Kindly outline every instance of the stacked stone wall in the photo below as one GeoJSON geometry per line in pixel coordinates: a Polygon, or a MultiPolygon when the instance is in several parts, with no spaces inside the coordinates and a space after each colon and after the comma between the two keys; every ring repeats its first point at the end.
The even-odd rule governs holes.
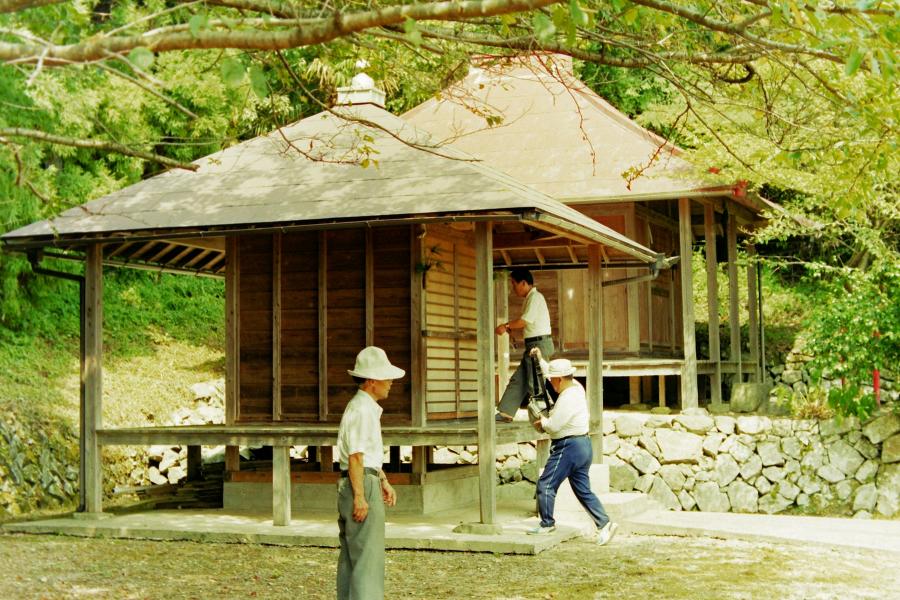
{"type": "MultiPolygon", "coordinates": [[[[611,491],[643,491],[667,509],[773,514],[793,509],[814,514],[843,514],[863,518],[900,514],[900,416],[887,412],[862,423],[853,417],[821,421],[746,415],[736,416],[710,415],[703,409],[690,409],[684,414],[672,416],[606,412],[604,420],[604,462],[609,465],[611,491]]],[[[521,459],[534,451],[531,443],[498,447],[498,480],[501,484],[535,480],[538,471],[533,463],[521,459]]]]}

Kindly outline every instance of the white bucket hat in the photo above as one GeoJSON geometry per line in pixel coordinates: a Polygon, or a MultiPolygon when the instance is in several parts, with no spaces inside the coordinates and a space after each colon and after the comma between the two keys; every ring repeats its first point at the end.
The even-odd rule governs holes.
{"type": "Polygon", "coordinates": [[[365,348],[357,355],[354,370],[347,370],[351,376],[375,380],[388,380],[399,379],[405,375],[405,371],[395,366],[390,363],[384,350],[375,346],[370,346],[365,348]]]}
{"type": "Polygon", "coordinates": [[[559,358],[560,359],[555,359],[549,362],[546,376],[549,378],[558,377],[567,377],[575,374],[576,368],[574,367],[569,359],[559,358]]]}

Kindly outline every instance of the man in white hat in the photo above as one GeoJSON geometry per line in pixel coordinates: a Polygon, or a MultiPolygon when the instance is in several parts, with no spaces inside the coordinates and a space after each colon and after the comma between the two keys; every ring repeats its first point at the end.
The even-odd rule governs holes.
{"type": "Polygon", "coordinates": [[[382,348],[368,346],[357,355],[354,369],[348,371],[360,388],[345,408],[339,427],[337,449],[341,472],[338,488],[338,498],[340,551],[337,572],[337,599],[342,600],[366,600],[383,598],[385,563],[384,541],[385,533],[385,505],[395,506],[396,494],[382,469],[383,447],[380,423],[382,408],[377,403],[387,398],[393,381],[404,376],[405,371],[391,364],[382,348]]]}
{"type": "Polygon", "coordinates": [[[538,506],[541,520],[539,525],[527,533],[536,535],[552,533],[555,529],[554,508],[557,490],[567,477],[576,497],[594,521],[598,529],[597,544],[606,545],[616,533],[617,525],[611,522],[600,501],[590,488],[589,469],[592,463],[592,445],[589,435],[589,414],[585,391],[581,384],[574,379],[575,368],[568,359],[556,359],[549,362],[545,373],[559,397],[547,416],[543,416],[534,422],[535,428],[549,434],[551,441],[550,455],[537,484],[538,506]]]}

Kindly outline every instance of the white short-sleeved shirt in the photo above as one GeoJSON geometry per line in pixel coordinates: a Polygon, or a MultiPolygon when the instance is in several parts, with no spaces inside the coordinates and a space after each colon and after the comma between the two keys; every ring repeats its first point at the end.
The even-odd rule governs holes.
{"type": "Polygon", "coordinates": [[[363,452],[363,466],[375,469],[381,469],[383,464],[383,447],[380,423],[380,419],[383,409],[368,393],[362,390],[358,390],[345,409],[340,422],[337,443],[338,458],[341,470],[348,470],[350,455],[363,452]]]}
{"type": "Polygon", "coordinates": [[[562,392],[551,410],[548,417],[541,417],[541,424],[545,432],[549,434],[552,440],[570,436],[587,434],[589,430],[589,415],[585,390],[579,382],[573,380],[573,384],[562,392]]]}
{"type": "Polygon", "coordinates": [[[527,338],[547,335],[551,335],[551,324],[548,306],[546,300],[536,287],[532,287],[526,296],[521,317],[526,323],[523,335],[527,338]]]}

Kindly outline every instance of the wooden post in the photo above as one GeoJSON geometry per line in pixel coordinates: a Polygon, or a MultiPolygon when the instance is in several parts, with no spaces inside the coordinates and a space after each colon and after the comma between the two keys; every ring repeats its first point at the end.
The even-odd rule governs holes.
{"type": "Polygon", "coordinates": [[[681,401],[682,409],[698,407],[696,348],[695,335],[695,323],[692,280],[692,237],[690,200],[686,198],[680,198],[678,202],[679,214],[680,262],[684,357],[684,362],[681,375],[681,401]]]}
{"type": "MultiPolygon", "coordinates": [[[[225,424],[232,427],[238,419],[239,413],[240,381],[240,237],[230,235],[226,240],[226,278],[225,282],[226,292],[226,379],[225,402],[225,424]]],[[[225,473],[239,471],[239,446],[226,446],[225,459],[225,473]]]]}
{"type": "Polygon", "coordinates": [[[427,463],[428,447],[420,446],[412,446],[412,463],[411,465],[412,475],[410,483],[414,485],[424,485],[427,471],[427,463]]]}
{"type": "MultiPolygon", "coordinates": [[[[422,259],[422,244],[418,233],[418,226],[413,226],[410,235],[410,262],[409,269],[410,275],[411,317],[411,338],[410,342],[411,364],[409,376],[411,389],[411,426],[416,427],[424,427],[426,423],[425,362],[425,347],[422,331],[422,325],[424,321],[424,303],[426,291],[422,287],[422,275],[416,270],[422,259]]],[[[415,474],[415,467],[416,447],[413,452],[415,474]]]]}
{"type": "Polygon", "coordinates": [[[290,524],[291,518],[291,484],[290,461],[290,446],[279,445],[272,448],[273,460],[273,470],[272,474],[273,490],[273,524],[277,526],[285,526],[290,524]]]}
{"type": "MultiPolygon", "coordinates": [[[[317,308],[318,314],[318,401],[319,421],[326,421],[328,417],[328,353],[327,286],[328,282],[327,271],[327,231],[320,231],[318,239],[317,308]]],[[[333,449],[329,446],[318,447],[319,463],[320,471],[330,472],[333,467],[333,449]]]]}
{"type": "Polygon", "coordinates": [[[658,388],[659,386],[658,395],[659,397],[658,402],[660,407],[666,407],[666,375],[658,375],[658,388]]]}
{"type": "Polygon", "coordinates": [[[629,376],[629,405],[640,404],[642,398],[641,391],[641,377],[637,376],[629,376]]]}
{"type": "Polygon", "coordinates": [[[669,311],[669,330],[671,334],[669,342],[670,352],[674,355],[676,348],[676,339],[677,335],[676,326],[676,288],[675,269],[668,269],[669,287],[668,303],[669,311]]]}
{"type": "Polygon", "coordinates": [[[86,249],[85,280],[85,358],[82,377],[85,383],[84,425],[84,452],[83,457],[85,476],[85,513],[102,513],[102,477],[101,448],[98,443],[96,431],[102,427],[102,345],[103,295],[102,246],[96,242],[86,249]]]}
{"type": "Polygon", "coordinates": [[[365,339],[366,346],[370,346],[374,345],[374,332],[375,326],[374,322],[375,304],[375,273],[373,239],[373,231],[368,227],[365,231],[365,339]]]}
{"type": "MultiPolygon", "coordinates": [[[[497,344],[497,365],[499,390],[501,394],[504,391],[510,377],[509,373],[510,369],[510,339],[509,335],[503,335],[496,338],[497,344]]],[[[495,280],[496,323],[504,323],[509,321],[509,279],[508,275],[505,271],[501,271],[501,275],[495,280]]]]}
{"type": "Polygon", "coordinates": [[[496,519],[495,479],[496,475],[494,364],[494,310],[492,271],[492,224],[488,222],[480,222],[475,225],[476,292],[477,320],[478,374],[478,423],[480,506],[481,524],[494,524],[496,519]]]}
{"type": "Polygon", "coordinates": [[[589,428],[593,451],[593,463],[598,464],[603,462],[603,341],[603,296],[600,245],[594,244],[588,247],[588,322],[588,347],[587,394],[590,419],[589,428]]]}
{"type": "Polygon", "coordinates": [[[328,416],[328,400],[327,396],[328,384],[327,302],[327,232],[322,230],[319,234],[318,257],[318,316],[319,320],[318,329],[318,397],[319,420],[326,421],[328,416]]]}
{"type": "Polygon", "coordinates": [[[281,386],[281,343],[282,329],[281,325],[282,317],[281,311],[282,307],[281,300],[282,274],[282,235],[279,231],[272,235],[273,260],[272,265],[272,278],[273,284],[272,307],[273,312],[272,329],[272,417],[273,421],[280,421],[282,417],[281,386]]]}
{"type": "Polygon", "coordinates": [[[319,467],[321,472],[333,472],[334,456],[333,446],[322,446],[318,448],[319,467]]]}
{"type": "Polygon", "coordinates": [[[751,359],[753,366],[753,381],[757,383],[761,382],[760,353],[759,323],[758,316],[757,266],[755,261],[756,255],[756,250],[754,244],[747,244],[747,252],[749,260],[747,267],[748,313],[748,321],[749,343],[751,359]]]}
{"type": "MultiPolygon", "coordinates": [[[[640,351],[640,285],[636,282],[626,283],[627,313],[627,351],[634,355],[638,355],[640,351]]],[[[636,213],[633,203],[628,206],[625,222],[625,235],[633,240],[637,240],[636,213]]],[[[626,277],[633,277],[638,275],[638,271],[634,269],[626,269],[626,277]]],[[[636,403],[633,394],[630,398],[630,403],[636,403]]]]}
{"type": "Polygon", "coordinates": [[[727,222],[726,236],[727,240],[729,292],[729,320],[730,342],[730,361],[737,364],[737,371],[734,378],[735,383],[743,380],[741,370],[741,339],[739,315],[739,300],[737,258],[737,224],[735,216],[729,212],[727,222]]]}
{"type": "Polygon", "coordinates": [[[714,371],[710,376],[711,400],[712,405],[720,405],[722,401],[721,390],[721,357],[719,331],[718,295],[717,278],[717,265],[715,219],[714,207],[707,203],[704,207],[704,224],[706,248],[707,289],[708,311],[708,330],[710,358],[713,362],[714,371]]]}
{"type": "Polygon", "coordinates": [[[187,450],[187,481],[197,481],[202,479],[202,459],[201,446],[197,445],[188,445],[187,450]]]}

